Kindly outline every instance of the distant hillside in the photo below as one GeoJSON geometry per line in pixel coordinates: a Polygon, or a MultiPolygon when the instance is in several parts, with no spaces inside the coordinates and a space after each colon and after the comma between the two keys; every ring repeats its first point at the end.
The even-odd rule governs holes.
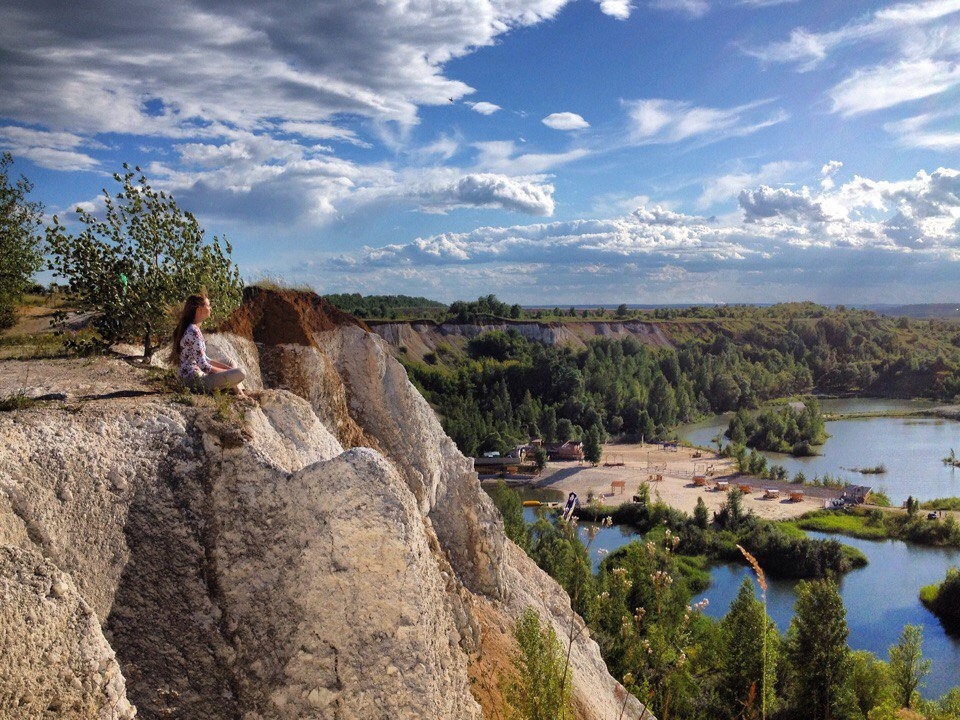
{"type": "Polygon", "coordinates": [[[871,310],[879,314],[898,317],[902,316],[921,319],[931,319],[935,318],[960,320],[960,302],[952,303],[913,304],[905,305],[892,305],[878,304],[861,306],[865,309],[871,310]]]}
{"type": "Polygon", "coordinates": [[[326,300],[336,307],[361,318],[376,317],[383,318],[430,317],[447,313],[447,304],[419,296],[393,295],[374,295],[364,296],[358,293],[344,294],[331,294],[323,296],[326,300]]]}

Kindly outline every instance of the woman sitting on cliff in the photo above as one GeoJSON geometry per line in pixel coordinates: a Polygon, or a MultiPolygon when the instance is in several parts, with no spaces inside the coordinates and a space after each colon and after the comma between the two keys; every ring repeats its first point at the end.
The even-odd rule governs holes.
{"type": "Polygon", "coordinates": [[[170,360],[178,365],[178,376],[181,382],[192,389],[209,392],[219,389],[230,389],[237,394],[243,394],[241,384],[245,378],[244,371],[238,368],[211,360],[207,357],[204,339],[199,326],[211,313],[210,301],[205,294],[191,295],[186,299],[178,324],[174,333],[170,360]]]}

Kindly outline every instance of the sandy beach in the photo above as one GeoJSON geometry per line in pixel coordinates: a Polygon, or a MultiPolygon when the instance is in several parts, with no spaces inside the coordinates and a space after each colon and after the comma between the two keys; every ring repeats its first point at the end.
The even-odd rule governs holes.
{"type": "Polygon", "coordinates": [[[583,503],[591,491],[599,502],[612,506],[629,501],[642,482],[650,483],[651,498],[658,499],[675,508],[692,513],[700,496],[711,511],[718,511],[727,494],[713,489],[716,480],[738,481],[752,485],[753,491],[744,496],[744,506],[762,517],[776,520],[793,518],[824,506],[821,497],[807,497],[801,502],[792,502],[784,498],[764,499],[762,488],[772,484],[766,481],[737,474],[735,461],[705,450],[680,447],[675,450],[664,450],[660,445],[642,444],[609,444],[604,447],[602,464],[594,468],[588,463],[566,462],[550,462],[534,483],[534,487],[558,490],[564,493],[576,492],[583,503]],[[694,473],[707,475],[707,487],[696,487],[693,482],[694,473]],[[612,488],[612,482],[623,481],[625,488],[612,488]],[[662,480],[650,482],[649,478],[660,475],[662,480]],[[603,463],[624,463],[606,467],[603,463]]]}

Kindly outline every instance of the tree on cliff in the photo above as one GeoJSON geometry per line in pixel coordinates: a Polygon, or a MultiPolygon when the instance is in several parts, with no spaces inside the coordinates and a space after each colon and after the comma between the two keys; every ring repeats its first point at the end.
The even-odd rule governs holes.
{"type": "Polygon", "coordinates": [[[517,621],[514,633],[519,649],[513,659],[514,674],[505,683],[504,694],[508,703],[507,716],[510,720],[557,720],[562,717],[568,717],[571,707],[569,684],[564,685],[564,652],[549,622],[542,629],[537,613],[531,608],[527,608],[517,621]]]}
{"type": "Polygon", "coordinates": [[[34,187],[23,175],[19,180],[11,180],[10,175],[13,158],[8,152],[0,156],[0,328],[11,327],[16,320],[15,309],[30,281],[31,276],[41,267],[40,239],[39,228],[42,223],[43,206],[39,203],[30,201],[26,198],[34,187]]]}
{"type": "Polygon", "coordinates": [[[82,207],[76,210],[83,231],[76,235],[67,232],[56,216],[47,231],[50,270],[67,281],[68,294],[77,307],[99,313],[94,325],[103,340],[110,343],[123,339],[143,338],[146,358],[152,355],[156,334],[168,331],[173,319],[170,309],[180,304],[187,294],[206,288],[211,298],[215,318],[233,310],[240,303],[242,284],[238,270],[232,259],[230,242],[214,237],[212,243],[206,242],[203,230],[192,213],[182,211],[169,193],[153,190],[138,167],[132,170],[124,163],[124,173],[113,175],[122,188],[115,196],[103,189],[104,212],[101,219],[82,207]]]}

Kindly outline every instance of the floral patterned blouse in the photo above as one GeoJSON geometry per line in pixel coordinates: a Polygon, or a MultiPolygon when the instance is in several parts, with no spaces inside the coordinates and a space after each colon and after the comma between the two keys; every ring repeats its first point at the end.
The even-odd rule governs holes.
{"type": "Polygon", "coordinates": [[[178,374],[181,380],[189,380],[210,372],[214,370],[205,351],[205,342],[199,327],[195,324],[191,324],[186,329],[180,343],[180,358],[178,374]]]}

